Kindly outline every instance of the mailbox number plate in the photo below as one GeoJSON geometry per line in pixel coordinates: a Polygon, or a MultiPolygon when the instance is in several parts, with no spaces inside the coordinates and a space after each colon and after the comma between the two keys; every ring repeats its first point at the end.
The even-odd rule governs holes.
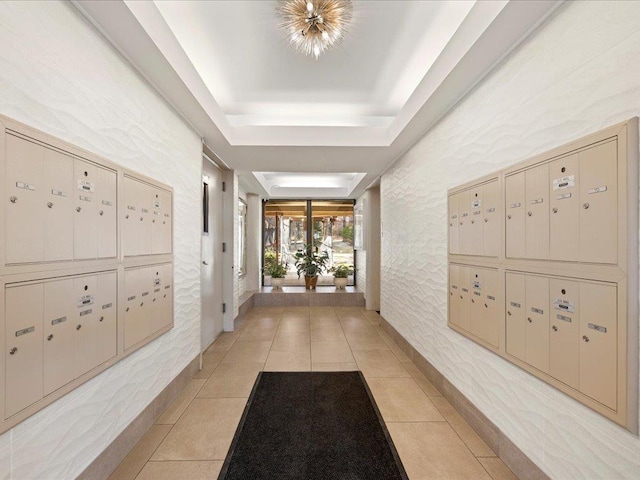
{"type": "Polygon", "coordinates": [[[607,191],[607,186],[600,186],[598,187],[592,188],[587,190],[587,193],[590,194],[595,194],[605,192],[607,191]]]}
{"type": "Polygon", "coordinates": [[[538,314],[544,314],[544,311],[542,309],[538,309],[538,308],[533,307],[532,306],[531,311],[538,314]]]}
{"type": "Polygon", "coordinates": [[[33,326],[26,328],[15,332],[15,336],[17,337],[34,332],[35,331],[35,327],[33,326]]]}
{"type": "Polygon", "coordinates": [[[108,303],[104,305],[102,305],[102,309],[104,310],[112,307],[113,305],[113,303],[108,303]]]}
{"type": "Polygon", "coordinates": [[[588,328],[604,333],[608,332],[607,331],[607,328],[602,326],[597,325],[592,323],[588,323],[588,328]]]}
{"type": "Polygon", "coordinates": [[[88,310],[81,311],[80,314],[81,318],[83,316],[85,316],[92,313],[92,309],[88,309],[88,310]]]}
{"type": "Polygon", "coordinates": [[[559,314],[557,314],[556,317],[558,319],[567,322],[571,323],[572,321],[573,320],[569,317],[559,314]]]}
{"type": "Polygon", "coordinates": [[[51,325],[54,326],[64,322],[68,319],[67,318],[65,315],[64,317],[62,317],[55,319],[51,321],[51,325]]]}
{"type": "Polygon", "coordinates": [[[16,182],[16,187],[19,188],[28,190],[33,191],[37,190],[36,189],[35,185],[30,184],[22,182],[16,182]]]}
{"type": "Polygon", "coordinates": [[[521,304],[516,302],[510,302],[510,306],[512,306],[516,308],[521,308],[521,304]]]}

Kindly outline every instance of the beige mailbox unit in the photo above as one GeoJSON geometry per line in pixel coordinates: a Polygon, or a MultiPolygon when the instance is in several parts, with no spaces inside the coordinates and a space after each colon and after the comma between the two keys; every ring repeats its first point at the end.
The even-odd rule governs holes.
{"type": "Polygon", "coordinates": [[[3,129],[0,138],[0,197],[6,199],[1,213],[0,278],[2,289],[0,298],[0,434],[172,328],[173,324],[172,235],[172,188],[55,138],[0,115],[3,129]]]}
{"type": "Polygon", "coordinates": [[[449,326],[519,366],[631,431],[638,431],[638,121],[634,118],[449,191],[449,326]]]}

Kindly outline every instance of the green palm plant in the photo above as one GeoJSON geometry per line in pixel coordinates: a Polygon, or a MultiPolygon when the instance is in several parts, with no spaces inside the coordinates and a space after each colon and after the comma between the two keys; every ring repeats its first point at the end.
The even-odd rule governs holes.
{"type": "Polygon", "coordinates": [[[328,252],[319,252],[310,245],[305,245],[304,250],[296,252],[294,255],[298,278],[303,274],[307,277],[311,278],[316,277],[326,270],[326,266],[329,260],[328,252]]]}

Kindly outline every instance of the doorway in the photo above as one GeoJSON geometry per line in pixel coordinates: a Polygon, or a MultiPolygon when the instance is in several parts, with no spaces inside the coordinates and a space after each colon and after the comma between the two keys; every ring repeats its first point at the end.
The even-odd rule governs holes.
{"type": "MultiPolygon", "coordinates": [[[[304,285],[304,278],[298,278],[295,266],[295,253],[304,251],[305,245],[310,245],[319,251],[327,253],[329,259],[328,268],[341,264],[355,267],[354,243],[354,200],[275,200],[271,199],[263,201],[263,268],[272,263],[284,265],[287,269],[284,284],[288,286],[304,285]]],[[[318,277],[318,285],[333,285],[333,276],[326,272],[318,277]]],[[[348,285],[355,285],[354,275],[348,275],[348,285]]],[[[263,276],[263,286],[265,281],[263,276]]]]}
{"type": "Polygon", "coordinates": [[[222,257],[220,253],[222,249],[222,171],[211,161],[204,156],[203,161],[202,198],[202,233],[201,250],[202,254],[201,277],[201,295],[202,307],[201,334],[201,351],[205,351],[223,330],[223,315],[222,306],[223,302],[222,287],[222,257]]]}

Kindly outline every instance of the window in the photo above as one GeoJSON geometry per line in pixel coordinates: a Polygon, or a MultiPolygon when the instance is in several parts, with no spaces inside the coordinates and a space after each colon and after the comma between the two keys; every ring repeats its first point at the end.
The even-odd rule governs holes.
{"type": "Polygon", "coordinates": [[[239,199],[238,210],[238,259],[239,275],[244,275],[246,272],[246,224],[247,204],[241,199],[239,199]]]}
{"type": "Polygon", "coordinates": [[[203,234],[208,235],[209,231],[209,191],[208,184],[209,178],[205,176],[204,178],[203,185],[203,234]]]}

